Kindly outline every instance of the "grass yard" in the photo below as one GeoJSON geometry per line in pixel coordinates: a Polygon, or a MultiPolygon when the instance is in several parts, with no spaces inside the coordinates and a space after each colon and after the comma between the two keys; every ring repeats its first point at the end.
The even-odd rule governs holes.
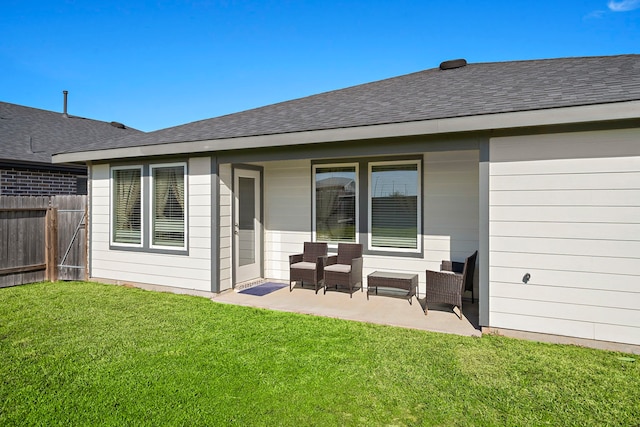
{"type": "Polygon", "coordinates": [[[382,425],[503,426],[639,426],[640,420],[640,357],[571,346],[549,345],[494,336],[471,338],[213,303],[209,299],[82,282],[55,282],[0,289],[0,425],[185,425],[378,426],[382,425]]]}

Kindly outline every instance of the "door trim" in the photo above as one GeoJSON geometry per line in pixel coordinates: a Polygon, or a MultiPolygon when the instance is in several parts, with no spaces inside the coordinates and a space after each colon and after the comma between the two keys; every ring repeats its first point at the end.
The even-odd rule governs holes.
{"type": "Polygon", "coordinates": [[[232,164],[232,181],[233,185],[232,192],[232,220],[230,225],[231,229],[232,259],[232,288],[235,289],[237,284],[237,244],[234,232],[235,228],[234,223],[235,223],[237,206],[236,201],[236,177],[238,171],[245,171],[258,172],[259,176],[259,183],[258,187],[259,195],[257,199],[259,204],[258,211],[258,221],[260,225],[259,235],[260,247],[256,255],[259,265],[259,276],[255,279],[260,279],[264,277],[264,172],[264,167],[245,164],[232,164]]]}

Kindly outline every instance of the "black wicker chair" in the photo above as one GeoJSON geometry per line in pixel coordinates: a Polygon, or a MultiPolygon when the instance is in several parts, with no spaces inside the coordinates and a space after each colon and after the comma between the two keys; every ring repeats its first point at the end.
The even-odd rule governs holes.
{"type": "Polygon", "coordinates": [[[447,261],[443,261],[441,265],[441,271],[437,272],[436,271],[426,270],[426,289],[425,314],[428,314],[428,303],[440,303],[449,304],[459,308],[459,316],[462,320],[462,295],[465,290],[471,290],[473,303],[473,280],[477,255],[477,250],[462,263],[447,261]],[[461,272],[455,272],[461,268],[461,272]]]}
{"type": "Polygon", "coordinates": [[[328,287],[333,286],[337,289],[339,285],[346,286],[349,288],[350,296],[352,298],[354,286],[360,284],[361,291],[363,290],[362,281],[362,256],[363,248],[361,244],[345,243],[339,243],[337,255],[327,257],[327,263],[324,269],[325,279],[325,287],[324,291],[325,295],[328,287]]]}
{"type": "Polygon", "coordinates": [[[290,293],[293,288],[292,283],[299,282],[303,288],[305,283],[313,283],[316,295],[320,287],[324,286],[324,267],[326,263],[328,248],[327,243],[305,242],[304,245],[303,254],[289,255],[290,277],[290,293]]]}

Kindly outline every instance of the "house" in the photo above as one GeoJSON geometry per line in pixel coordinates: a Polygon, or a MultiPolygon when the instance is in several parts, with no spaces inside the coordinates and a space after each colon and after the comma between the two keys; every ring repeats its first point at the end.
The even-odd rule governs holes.
{"type": "Polygon", "coordinates": [[[534,333],[576,339],[640,345],[640,54],[469,64],[463,60],[445,61],[437,68],[143,134],[87,144],[85,149],[54,155],[54,163],[86,162],[89,166],[91,226],[90,268],[93,279],[122,283],[136,283],[218,293],[259,277],[288,280],[288,254],[298,253],[307,240],[354,241],[364,244],[364,275],[379,270],[419,273],[419,292],[424,295],[425,269],[438,269],[441,259],[461,260],[479,249],[475,290],[479,298],[480,324],[487,330],[534,333]],[[351,197],[336,205],[330,183],[342,185],[339,195],[351,197]],[[391,211],[403,212],[393,227],[384,227],[391,211]]]}
{"type": "Polygon", "coordinates": [[[140,131],[128,128],[117,122],[109,123],[70,115],[66,113],[66,106],[63,113],[43,110],[4,102],[0,102],[0,195],[23,196],[40,196],[78,194],[86,194],[87,176],[87,167],[83,164],[52,164],[51,155],[56,152],[82,148],[88,138],[93,141],[109,138],[113,138],[140,133],[140,131]]]}

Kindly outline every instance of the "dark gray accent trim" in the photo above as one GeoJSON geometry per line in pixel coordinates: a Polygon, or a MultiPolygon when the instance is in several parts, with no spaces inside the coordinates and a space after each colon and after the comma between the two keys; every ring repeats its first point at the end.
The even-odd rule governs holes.
{"type": "Polygon", "coordinates": [[[211,292],[216,294],[220,292],[220,210],[220,190],[219,167],[216,156],[212,156],[211,159],[211,242],[211,292]]]}
{"type": "Polygon", "coordinates": [[[285,147],[261,148],[246,150],[229,151],[222,153],[217,153],[220,164],[227,163],[244,163],[289,160],[311,160],[322,159],[322,162],[330,162],[341,163],[344,159],[380,156],[398,156],[403,153],[412,154],[430,152],[477,150],[478,143],[481,139],[478,134],[474,135],[467,135],[449,136],[444,135],[433,136],[403,137],[357,141],[345,141],[304,145],[297,145],[285,147]]]}
{"type": "Polygon", "coordinates": [[[490,219],[489,192],[490,194],[490,140],[480,142],[479,150],[479,251],[478,255],[479,283],[479,322],[481,326],[490,326],[489,287],[489,254],[490,246],[489,241],[490,219]]]}
{"type": "MultiPolygon", "coordinates": [[[[93,189],[92,185],[93,181],[93,164],[89,161],[86,166],[87,166],[87,208],[88,210],[86,219],[87,233],[86,239],[87,245],[87,262],[86,277],[91,279],[92,275],[92,228],[93,222],[92,217],[94,213],[93,204],[93,189]]],[[[112,227],[109,225],[109,234],[112,227]]],[[[109,235],[109,241],[111,240],[111,236],[109,235]]],[[[109,218],[111,218],[111,214],[109,214],[109,218]]]]}
{"type": "MultiPolygon", "coordinates": [[[[363,246],[363,254],[368,254],[369,252],[367,248],[369,243],[368,234],[368,221],[369,217],[368,206],[368,173],[367,162],[363,160],[355,160],[358,165],[358,205],[359,214],[358,221],[359,241],[363,246]]],[[[312,216],[314,213],[312,210],[312,216]]]]}
{"type": "Polygon", "coordinates": [[[233,164],[231,164],[231,182],[229,183],[230,191],[230,209],[231,213],[230,224],[230,239],[231,255],[230,259],[231,277],[231,289],[235,289],[236,277],[236,249],[235,228],[234,223],[236,215],[235,190],[235,168],[233,164]]]}
{"type": "Polygon", "coordinates": [[[150,182],[151,180],[149,163],[142,165],[142,196],[141,200],[142,230],[142,250],[146,251],[150,250],[151,230],[151,222],[154,220],[151,217],[151,211],[150,204],[153,203],[151,191],[150,192],[151,186],[150,182]]]}
{"type": "Polygon", "coordinates": [[[162,254],[171,255],[188,256],[190,252],[183,250],[175,250],[165,249],[138,247],[128,247],[114,246],[110,246],[110,250],[126,251],[133,252],[147,253],[162,254]]]}
{"type": "Polygon", "coordinates": [[[261,238],[260,263],[260,276],[265,279],[265,261],[264,257],[265,251],[265,235],[264,212],[264,168],[260,166],[260,183],[259,187],[260,191],[260,207],[259,211],[260,215],[261,233],[261,238]]]}

